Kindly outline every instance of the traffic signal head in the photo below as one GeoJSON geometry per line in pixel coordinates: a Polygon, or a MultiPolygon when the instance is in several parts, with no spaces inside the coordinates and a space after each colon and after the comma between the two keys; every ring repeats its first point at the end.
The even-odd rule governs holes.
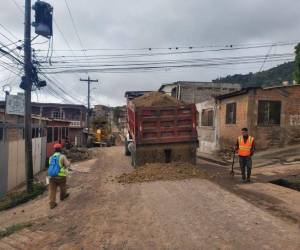
{"type": "Polygon", "coordinates": [[[35,11],[35,23],[34,21],[33,25],[35,28],[35,33],[44,37],[49,38],[53,35],[53,29],[52,25],[53,21],[53,9],[51,5],[45,2],[41,1],[37,1],[33,7],[35,11]]]}

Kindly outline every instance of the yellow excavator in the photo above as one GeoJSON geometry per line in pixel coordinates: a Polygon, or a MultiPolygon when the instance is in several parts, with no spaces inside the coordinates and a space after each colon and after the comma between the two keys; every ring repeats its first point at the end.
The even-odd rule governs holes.
{"type": "Polygon", "coordinates": [[[93,145],[96,147],[109,147],[115,145],[115,142],[114,135],[111,134],[110,127],[106,121],[102,121],[104,122],[99,123],[93,127],[93,145]]]}

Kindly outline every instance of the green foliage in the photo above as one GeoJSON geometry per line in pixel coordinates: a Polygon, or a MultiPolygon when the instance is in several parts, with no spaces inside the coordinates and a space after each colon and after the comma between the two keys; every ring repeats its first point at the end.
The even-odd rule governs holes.
{"type": "Polygon", "coordinates": [[[21,224],[16,224],[6,228],[7,229],[1,230],[0,231],[0,239],[5,238],[3,237],[7,237],[16,232],[28,227],[30,227],[33,225],[30,223],[23,223],[21,224]]]}
{"type": "Polygon", "coordinates": [[[40,183],[35,183],[33,186],[33,190],[31,193],[27,193],[27,191],[26,190],[12,193],[6,196],[0,200],[0,211],[12,208],[24,203],[35,198],[40,195],[44,193],[44,192],[47,188],[44,184],[40,183]]]}
{"type": "Polygon", "coordinates": [[[295,55],[296,53],[295,57],[294,72],[293,77],[294,75],[294,79],[298,85],[299,83],[300,85],[300,43],[298,43],[298,44],[295,48],[295,55]]]}
{"type": "Polygon", "coordinates": [[[213,82],[220,83],[237,83],[241,84],[245,87],[264,86],[280,85],[283,81],[287,81],[292,82],[293,78],[294,62],[288,62],[275,67],[268,70],[256,73],[251,72],[248,74],[243,75],[243,74],[230,75],[226,77],[213,80],[213,82]]]}

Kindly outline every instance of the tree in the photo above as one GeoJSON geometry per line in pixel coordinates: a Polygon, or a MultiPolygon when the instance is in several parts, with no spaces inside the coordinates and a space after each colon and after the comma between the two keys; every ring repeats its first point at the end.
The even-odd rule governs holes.
{"type": "Polygon", "coordinates": [[[298,44],[295,48],[295,52],[296,56],[295,56],[294,73],[294,79],[298,85],[299,83],[300,85],[300,43],[298,43],[298,44]]]}

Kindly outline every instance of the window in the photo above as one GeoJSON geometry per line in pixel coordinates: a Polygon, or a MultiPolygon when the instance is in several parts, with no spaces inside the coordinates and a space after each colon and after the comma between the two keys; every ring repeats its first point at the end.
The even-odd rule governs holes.
{"type": "Polygon", "coordinates": [[[226,105],[226,124],[236,124],[236,103],[230,103],[226,105]]]}
{"type": "Polygon", "coordinates": [[[1,142],[4,138],[4,128],[0,128],[0,140],[1,142]]]}
{"type": "Polygon", "coordinates": [[[69,128],[66,128],[66,138],[70,137],[69,136],[69,128]]]}
{"type": "Polygon", "coordinates": [[[54,128],[50,127],[48,128],[47,129],[47,143],[49,143],[53,142],[53,129],[54,128]]]}
{"type": "Polygon", "coordinates": [[[205,109],[207,110],[202,110],[201,119],[201,126],[208,126],[212,127],[214,125],[213,123],[214,111],[211,109],[205,109]]]}
{"type": "Polygon", "coordinates": [[[65,113],[63,110],[60,114],[60,111],[52,111],[52,118],[57,119],[64,119],[65,115],[65,113]]]}
{"type": "Polygon", "coordinates": [[[58,135],[59,137],[58,131],[58,127],[55,127],[54,130],[54,141],[58,141],[58,135]]]}
{"type": "Polygon", "coordinates": [[[258,106],[258,125],[264,126],[275,125],[280,125],[281,109],[281,101],[259,101],[258,106]]]}

